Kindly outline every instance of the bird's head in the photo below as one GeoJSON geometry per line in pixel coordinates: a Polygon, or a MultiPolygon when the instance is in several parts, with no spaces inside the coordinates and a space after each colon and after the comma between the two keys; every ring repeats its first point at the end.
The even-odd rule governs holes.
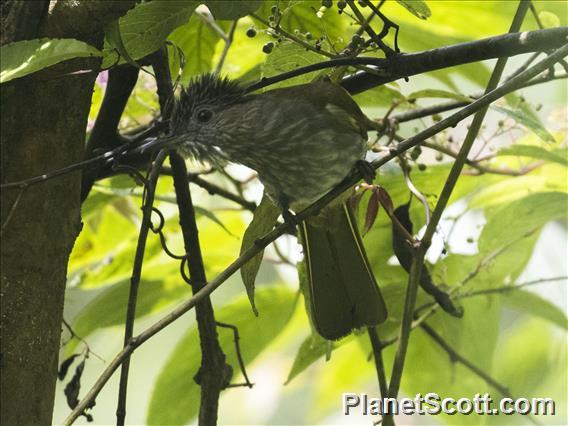
{"type": "Polygon", "coordinates": [[[226,159],[222,148],[230,143],[240,123],[238,105],[246,102],[247,96],[244,88],[234,81],[221,77],[217,74],[206,74],[193,79],[188,86],[182,89],[180,95],[175,101],[170,120],[168,134],[145,142],[137,149],[142,153],[165,148],[177,149],[184,157],[189,157],[202,161],[217,163],[226,159]]]}

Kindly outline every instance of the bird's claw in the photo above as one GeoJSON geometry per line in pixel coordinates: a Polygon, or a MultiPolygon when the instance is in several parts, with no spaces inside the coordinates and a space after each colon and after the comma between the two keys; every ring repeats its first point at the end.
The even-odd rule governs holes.
{"type": "Polygon", "coordinates": [[[355,164],[356,168],[359,172],[364,181],[368,184],[372,184],[376,176],[376,171],[371,163],[365,160],[358,160],[355,164]]]}
{"type": "Polygon", "coordinates": [[[288,209],[284,209],[282,213],[282,216],[285,223],[288,227],[290,231],[290,233],[295,234],[296,232],[296,227],[298,223],[296,216],[288,209]]]}

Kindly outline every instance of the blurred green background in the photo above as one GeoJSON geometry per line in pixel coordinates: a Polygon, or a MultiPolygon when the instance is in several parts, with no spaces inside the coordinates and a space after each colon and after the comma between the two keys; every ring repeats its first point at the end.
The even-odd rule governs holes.
{"type": "MultiPolygon", "coordinates": [[[[550,397],[556,399],[556,415],[538,419],[541,424],[567,424],[566,320],[567,302],[566,174],[567,88],[565,79],[525,89],[497,104],[535,118],[538,125],[492,110],[472,154],[495,156],[486,163],[492,168],[508,167],[516,170],[540,160],[541,166],[520,177],[494,174],[465,174],[459,182],[428,257],[434,282],[448,287],[459,285],[476,267],[480,270],[464,287],[463,292],[497,288],[555,277],[565,278],[512,291],[460,298],[465,314],[461,321],[439,311],[427,321],[448,343],[518,397],[550,397]],[[512,145],[533,146],[541,157],[505,151],[512,145]],[[555,141],[543,141],[537,131],[545,127],[555,141]]],[[[212,294],[218,320],[238,325],[248,374],[256,386],[230,388],[221,394],[219,424],[370,424],[371,419],[358,415],[346,417],[341,414],[341,396],[345,391],[380,396],[367,335],[352,336],[335,343],[330,362],[324,361],[325,346],[313,336],[298,289],[298,272],[271,247],[266,253],[257,281],[258,319],[253,315],[238,273],[212,294]]],[[[83,230],[75,246],[69,266],[65,317],[78,335],[86,339],[92,351],[82,377],[82,396],[121,347],[128,285],[140,221],[141,189],[129,177],[116,177],[97,183],[83,207],[83,230]]],[[[199,400],[198,387],[192,380],[201,359],[192,311],[136,350],[132,358],[127,409],[127,424],[194,424],[199,400]]],[[[400,27],[399,43],[403,52],[413,52],[506,33],[518,4],[514,1],[427,1],[432,16],[420,20],[397,2],[388,0],[381,10],[400,27]]],[[[239,20],[221,73],[249,81],[326,58],[278,37],[272,37],[260,21],[247,16],[239,20]],[[270,55],[261,51],[268,40],[276,43],[270,55]],[[256,37],[245,34],[253,26],[256,37]]],[[[455,362],[424,333],[418,329],[412,334],[402,385],[403,396],[432,392],[456,398],[488,393],[497,400],[500,393],[460,364],[455,362]]],[[[445,101],[434,96],[408,102],[411,94],[428,88],[469,96],[484,90],[493,62],[438,71],[369,91],[356,98],[370,117],[379,119],[397,101],[396,113],[445,101]]],[[[243,232],[253,216],[237,205],[192,185],[207,276],[211,280],[238,256],[243,232]]],[[[179,265],[163,253],[157,236],[149,236],[139,297],[135,334],[156,321],[192,293],[179,276],[179,265]]],[[[278,2],[282,15],[281,28],[312,44],[323,36],[323,50],[338,51],[345,47],[358,27],[334,8],[324,10],[319,1],[278,2]]],[[[378,332],[385,339],[398,333],[407,275],[392,257],[390,222],[383,211],[364,240],[376,274],[388,304],[390,317],[378,332]]],[[[174,30],[168,39],[186,55],[180,82],[187,83],[193,75],[215,70],[226,43],[195,11],[188,22],[174,30]]],[[[452,159],[424,148],[413,163],[412,180],[433,205],[447,175],[452,159]]],[[[149,122],[159,111],[153,78],[143,72],[120,125],[125,131],[149,122]]],[[[179,254],[183,249],[171,177],[160,177],[157,205],[166,217],[165,233],[170,249],[179,254]]],[[[396,424],[530,424],[526,416],[440,416],[399,417],[396,424]]],[[[234,192],[238,186],[248,200],[260,201],[262,188],[255,179],[235,187],[233,180],[246,181],[253,173],[239,166],[229,166],[227,176],[216,173],[203,177],[234,192]]],[[[92,412],[95,424],[114,424],[118,378],[116,373],[100,394],[92,412]]],[[[388,191],[397,206],[410,198],[399,166],[393,163],[380,170],[377,182],[388,191]]],[[[538,1],[534,4],[544,25],[567,25],[568,3],[561,1],[538,1]]],[[[467,121],[435,137],[433,141],[457,151],[466,131],[467,121]]],[[[224,350],[236,373],[233,382],[240,383],[231,331],[218,330],[224,350]]],[[[286,236],[277,242],[280,252],[293,263],[302,257],[295,239],[286,236]]],[[[60,423],[68,412],[63,391],[67,379],[58,387],[54,423],[60,423]]],[[[94,94],[90,123],[95,119],[106,84],[106,75],[100,74],[94,94]]],[[[408,136],[433,123],[431,117],[401,125],[400,135],[408,136]]],[[[84,349],[83,343],[74,338],[62,346],[61,360],[84,349]]],[[[411,213],[416,231],[424,225],[424,213],[419,203],[413,203],[411,213]]],[[[530,55],[510,59],[505,75],[511,75],[530,55]]],[[[257,15],[263,19],[269,18],[274,1],[265,1],[257,15]]],[[[384,355],[389,374],[395,346],[389,346],[384,355]]],[[[523,30],[539,28],[529,12],[523,30]]],[[[171,66],[174,71],[181,65],[171,47],[171,66]]],[[[217,21],[222,30],[229,31],[231,21],[217,21]]],[[[431,301],[421,292],[417,306],[431,301]]],[[[205,167],[190,163],[193,172],[205,167]]]]}

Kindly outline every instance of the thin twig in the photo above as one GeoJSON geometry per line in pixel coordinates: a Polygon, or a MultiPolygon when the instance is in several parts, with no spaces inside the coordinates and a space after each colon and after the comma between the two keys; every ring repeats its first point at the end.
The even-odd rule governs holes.
{"type": "MultiPolygon", "coordinates": [[[[347,0],[347,3],[355,15],[360,25],[363,26],[365,30],[370,37],[380,49],[384,52],[387,57],[394,55],[396,52],[383,42],[382,37],[377,34],[373,29],[366,19],[355,4],[353,0],[347,0]]],[[[388,33],[388,26],[387,21],[383,20],[385,27],[388,33]]],[[[381,14],[378,10],[374,13],[379,12],[382,18],[385,16],[381,14]]]]}
{"type": "Polygon", "coordinates": [[[466,358],[460,354],[439,335],[434,329],[424,322],[420,326],[426,334],[448,354],[452,362],[459,362],[498,391],[504,396],[511,398],[514,398],[507,387],[498,382],[466,358]]]}
{"type": "Polygon", "coordinates": [[[25,185],[21,187],[8,213],[6,218],[3,223],[0,232],[0,237],[3,235],[15,213],[16,210],[25,192],[29,186],[25,185]]]}
{"type": "Polygon", "coordinates": [[[461,293],[456,294],[455,299],[461,299],[484,295],[498,294],[507,293],[512,291],[516,291],[522,288],[535,285],[549,282],[560,281],[564,281],[568,280],[568,276],[558,276],[560,277],[544,278],[530,281],[514,285],[510,285],[493,288],[485,289],[478,290],[461,293]]]}
{"type": "MultiPolygon", "coordinates": [[[[202,178],[200,173],[196,173],[188,172],[187,179],[191,182],[202,188],[211,195],[218,195],[221,197],[231,201],[241,206],[245,209],[253,212],[257,207],[255,203],[247,200],[237,194],[227,190],[222,187],[202,178]]],[[[164,167],[163,174],[170,175],[173,173],[170,167],[164,167]]]]}
{"type": "MultiPolygon", "coordinates": [[[[465,164],[479,171],[479,174],[486,174],[484,173],[511,176],[522,176],[542,166],[545,162],[541,161],[534,162],[516,170],[508,168],[494,168],[482,165],[477,161],[466,159],[465,164]]],[[[429,148],[454,158],[458,158],[458,153],[446,147],[430,142],[425,142],[420,145],[429,148]]]]}
{"type": "MultiPolygon", "coordinates": [[[[226,328],[230,329],[233,333],[236,354],[240,369],[242,374],[245,379],[245,383],[241,385],[232,385],[235,386],[245,386],[251,388],[255,385],[250,382],[246,369],[245,364],[243,359],[239,341],[240,341],[238,329],[235,325],[230,324],[216,321],[216,325],[219,327],[226,328]]],[[[230,387],[231,385],[226,386],[230,387]]]]}
{"type": "Polygon", "coordinates": [[[230,48],[232,45],[235,31],[237,27],[239,19],[235,18],[232,23],[228,34],[225,40],[225,44],[217,65],[216,69],[216,73],[220,73],[222,69],[230,48]]]}
{"type": "MultiPolygon", "coordinates": [[[[138,292],[146,244],[148,233],[151,227],[151,217],[157,181],[159,176],[161,166],[166,157],[167,152],[162,149],[158,154],[152,166],[146,189],[146,195],[143,200],[143,216],[140,228],[131,278],[124,332],[124,347],[128,346],[133,334],[133,328],[135,317],[138,292]]],[[[117,425],[124,426],[126,413],[126,400],[130,359],[128,356],[122,365],[119,388],[118,401],[116,414],[117,418],[117,425]]]]}
{"type": "Polygon", "coordinates": [[[404,156],[400,156],[399,158],[402,170],[405,178],[405,182],[407,186],[410,191],[422,204],[424,208],[425,220],[425,224],[428,225],[430,218],[431,214],[430,207],[426,198],[416,187],[412,181],[410,174],[410,168],[408,165],[404,156]]]}
{"type": "Polygon", "coordinates": [[[90,346],[86,340],[82,337],[78,335],[67,321],[63,318],[62,323],[70,334],[70,338],[68,339],[66,343],[67,343],[72,339],[74,338],[78,340],[85,345],[86,350],[88,354],[92,354],[93,355],[100,360],[100,361],[105,362],[105,360],[91,349],[90,346]]]}
{"type": "Polygon", "coordinates": [[[196,14],[203,22],[216,32],[218,36],[222,38],[224,41],[228,41],[228,36],[224,31],[217,23],[212,14],[205,11],[197,11],[196,14]]]}
{"type": "Polygon", "coordinates": [[[375,363],[375,367],[379,384],[380,393],[382,398],[386,398],[388,394],[388,387],[383,359],[382,354],[383,347],[378,335],[376,327],[368,327],[367,330],[372,347],[373,352],[373,356],[375,363]]]}

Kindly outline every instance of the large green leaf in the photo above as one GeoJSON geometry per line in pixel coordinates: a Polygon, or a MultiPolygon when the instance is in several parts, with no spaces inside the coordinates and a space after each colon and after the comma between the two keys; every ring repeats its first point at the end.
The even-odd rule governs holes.
{"type": "Polygon", "coordinates": [[[502,206],[491,214],[491,218],[483,230],[479,240],[479,250],[483,252],[489,252],[513,243],[522,236],[544,225],[549,221],[565,217],[568,205],[568,195],[560,192],[545,192],[531,195],[502,206]]]}
{"type": "MultiPolygon", "coordinates": [[[[100,329],[124,324],[130,286],[130,279],[124,279],[106,289],[93,299],[82,309],[73,322],[73,329],[77,335],[86,338],[92,333],[100,329]]],[[[137,318],[162,310],[185,295],[189,297],[191,289],[182,279],[179,275],[179,267],[173,263],[165,265],[149,274],[141,280],[138,293],[136,314],[137,318]]],[[[67,353],[71,353],[78,342],[74,339],[66,348],[67,353]]]]}
{"type": "MultiPolygon", "coordinates": [[[[243,236],[240,253],[241,255],[247,250],[255,245],[255,241],[269,232],[274,226],[281,211],[272,203],[272,201],[265,195],[254,213],[253,219],[247,228],[243,236]]],[[[255,305],[255,280],[263,258],[264,250],[262,250],[241,267],[240,271],[247,293],[252,308],[256,315],[258,315],[258,311],[255,305]]]]}
{"type": "Polygon", "coordinates": [[[405,98],[399,90],[392,85],[382,85],[365,91],[353,97],[360,107],[379,107],[377,106],[389,107],[394,104],[400,104],[405,98]]]}
{"type": "Polygon", "coordinates": [[[527,157],[549,161],[568,166],[568,158],[565,150],[559,155],[556,153],[539,146],[531,145],[522,145],[516,144],[500,150],[496,155],[503,156],[514,156],[527,157]]]}
{"type": "MultiPolygon", "coordinates": [[[[548,324],[544,320],[532,319],[528,321],[518,321],[506,330],[497,351],[494,368],[492,370],[494,378],[508,387],[514,396],[527,398],[540,397],[549,397],[556,400],[556,415],[535,416],[536,420],[544,424],[566,424],[566,338],[555,339],[555,335],[548,324]]],[[[524,424],[526,420],[525,416],[515,415],[511,416],[494,416],[495,424],[524,424]]]]}
{"type": "Polygon", "coordinates": [[[191,77],[204,73],[210,72],[212,68],[213,58],[217,43],[221,40],[221,36],[218,32],[214,30],[196,13],[191,16],[188,23],[176,29],[167,39],[170,41],[182,51],[185,57],[185,61],[181,81],[182,84],[187,84],[191,77]]]}
{"type": "Polygon", "coordinates": [[[534,316],[544,319],[564,329],[568,329],[568,319],[563,311],[555,305],[532,292],[521,290],[512,290],[501,294],[501,299],[504,305],[512,309],[534,316]]]}
{"type": "MultiPolygon", "coordinates": [[[[120,33],[122,37],[123,46],[133,60],[139,59],[155,51],[162,46],[169,34],[176,28],[187,23],[198,2],[189,0],[174,0],[168,1],[160,0],[141,3],[132,9],[128,11],[126,15],[120,18],[120,33]]],[[[115,64],[120,58],[117,52],[108,44],[104,51],[103,67],[107,68],[115,64]]]]}
{"type": "Polygon", "coordinates": [[[57,39],[41,38],[43,39],[24,40],[0,46],[0,83],[4,83],[14,79],[19,78],[66,60],[78,57],[97,57],[103,55],[100,51],[91,45],[75,39],[57,39]]]}
{"type": "MultiPolygon", "coordinates": [[[[325,60],[324,56],[308,50],[294,43],[288,42],[284,42],[276,46],[273,51],[269,54],[267,59],[262,68],[262,77],[268,77],[273,76],[305,66],[325,60]]],[[[271,85],[270,90],[279,87],[285,87],[309,82],[313,80],[317,74],[313,72],[271,85]]]]}
{"type": "Polygon", "coordinates": [[[256,11],[262,4],[262,0],[205,0],[204,2],[217,20],[230,20],[243,17],[256,11]]]}
{"type": "Polygon", "coordinates": [[[421,19],[428,19],[431,15],[431,11],[425,1],[421,0],[411,0],[413,1],[405,0],[398,0],[396,1],[415,16],[421,19]]]}
{"type": "Polygon", "coordinates": [[[513,110],[511,109],[496,106],[492,106],[493,109],[502,113],[513,119],[518,123],[529,129],[539,136],[543,141],[552,143],[555,142],[555,138],[551,135],[538,118],[527,114],[520,109],[513,110]]]}
{"type": "MultiPolygon", "coordinates": [[[[197,329],[193,325],[180,340],[160,374],[154,388],[148,410],[147,424],[186,424],[197,414],[200,396],[200,388],[192,379],[199,369],[201,357],[197,329]]],[[[282,286],[258,290],[256,298],[260,313],[260,317],[255,317],[250,311],[249,301],[243,297],[216,311],[216,318],[220,321],[238,327],[241,353],[246,365],[250,364],[280,333],[289,322],[297,297],[296,293],[282,286]]],[[[233,334],[230,330],[219,329],[219,339],[224,352],[227,356],[227,363],[233,367],[234,375],[232,383],[239,383],[238,364],[234,345],[233,334]]],[[[254,376],[250,379],[254,382],[254,376]]]]}
{"type": "Polygon", "coordinates": [[[336,345],[336,342],[332,342],[324,339],[316,333],[313,333],[303,341],[297,353],[285,384],[287,384],[302,372],[309,366],[313,364],[316,360],[324,356],[328,351],[329,345],[336,345]]]}
{"type": "MultiPolygon", "coordinates": [[[[402,389],[406,395],[415,395],[419,393],[435,392],[441,396],[458,399],[464,396],[488,393],[498,399],[499,393],[482,379],[461,364],[453,361],[448,353],[444,350],[428,335],[420,329],[416,329],[411,336],[411,341],[407,355],[402,389]]],[[[464,304],[464,317],[460,319],[452,318],[441,311],[428,321],[428,325],[453,349],[483,371],[491,371],[499,329],[500,303],[478,303],[478,301],[471,300],[464,304]]],[[[480,421],[479,416],[458,414],[450,416],[441,413],[440,422],[453,425],[478,425],[480,421]]]]}

